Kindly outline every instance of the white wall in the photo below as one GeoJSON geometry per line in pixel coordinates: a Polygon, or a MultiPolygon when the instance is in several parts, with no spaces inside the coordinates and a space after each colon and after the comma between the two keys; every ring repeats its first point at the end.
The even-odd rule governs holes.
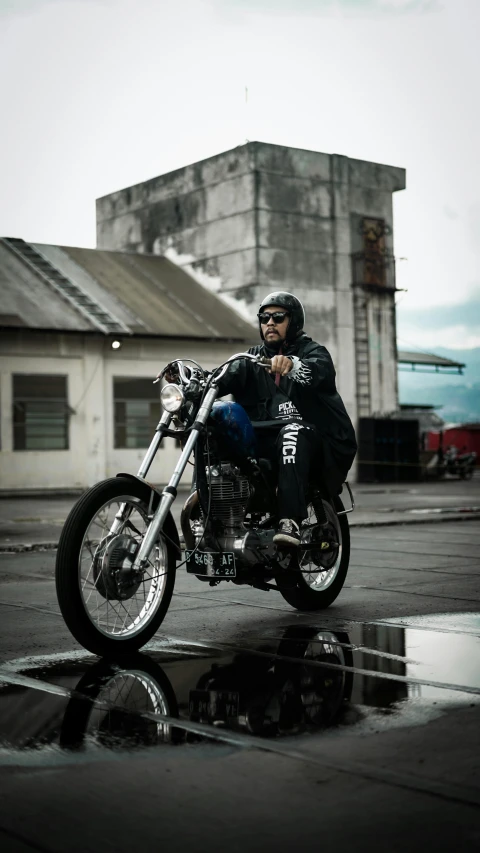
{"type": "MultiPolygon", "coordinates": [[[[213,368],[235,352],[246,348],[241,344],[136,339],[126,340],[120,350],[113,352],[108,341],[95,336],[19,333],[5,333],[0,344],[0,391],[1,411],[0,490],[85,488],[105,478],[123,471],[136,473],[145,454],[145,449],[114,449],[114,429],[113,376],[155,377],[162,367],[174,358],[194,358],[206,368],[213,368]],[[14,373],[62,374],[68,377],[68,403],[76,412],[70,416],[69,449],[61,451],[13,451],[12,377],[14,373]]],[[[147,479],[155,483],[167,483],[180,452],[173,439],[166,439],[151,468],[147,479]]],[[[192,469],[186,468],[185,481],[189,481],[192,469]]]]}
{"type": "Polygon", "coordinates": [[[39,353],[34,345],[31,352],[21,355],[17,353],[7,358],[2,353],[1,362],[1,395],[2,423],[0,461],[0,489],[31,488],[58,488],[62,487],[77,488],[84,485],[85,477],[82,461],[84,454],[85,441],[82,426],[83,417],[72,417],[70,423],[70,450],[46,451],[13,451],[12,375],[17,373],[60,374],[67,376],[68,396],[69,405],[74,405],[83,392],[83,368],[82,359],[73,353],[63,353],[52,358],[39,353]]]}

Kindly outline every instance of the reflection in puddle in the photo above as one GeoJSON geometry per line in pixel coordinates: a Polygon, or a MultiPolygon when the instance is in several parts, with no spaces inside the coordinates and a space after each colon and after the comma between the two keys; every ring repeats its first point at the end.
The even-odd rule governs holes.
{"type": "MultiPolygon", "coordinates": [[[[405,696],[411,698],[457,699],[458,690],[449,690],[447,686],[480,689],[480,636],[449,631],[423,630],[419,627],[397,627],[391,624],[378,624],[353,626],[349,634],[353,643],[362,649],[354,655],[355,666],[371,670],[378,669],[387,674],[397,674],[407,677],[405,696]],[[373,651],[381,653],[375,665],[373,651]],[[390,654],[393,658],[387,659],[385,654],[390,654]],[[395,665],[395,656],[399,659],[395,665]]],[[[366,689],[355,680],[361,693],[366,689]]],[[[379,687],[374,685],[369,687],[378,693],[379,687]]]]}
{"type": "Polygon", "coordinates": [[[380,620],[377,624],[382,624],[398,625],[402,627],[417,627],[423,629],[427,629],[434,630],[438,632],[455,632],[468,633],[480,635],[480,613],[470,612],[458,613],[439,613],[419,615],[412,617],[403,617],[391,618],[384,620],[380,620]]]}
{"type": "Polygon", "coordinates": [[[138,655],[127,664],[121,666],[102,661],[93,666],[81,680],[65,711],[60,730],[59,742],[62,747],[79,748],[87,741],[92,745],[129,749],[138,746],[148,746],[174,741],[172,726],[161,718],[179,716],[173,689],[163,669],[147,656],[138,655]]]}
{"type": "Polygon", "coordinates": [[[195,743],[212,736],[228,740],[228,733],[273,738],[327,731],[327,727],[353,726],[372,710],[397,716],[413,700],[454,700],[459,704],[476,699],[475,693],[480,694],[480,674],[475,663],[479,660],[480,638],[471,634],[456,634],[385,624],[357,624],[337,630],[300,626],[268,632],[259,639],[246,639],[240,648],[234,645],[166,641],[149,655],[139,654],[117,663],[79,658],[54,662],[51,666],[23,669],[25,675],[37,679],[39,690],[10,681],[7,668],[0,672],[0,739],[5,749],[39,750],[47,745],[70,751],[93,752],[104,749],[129,749],[164,744],[195,743]],[[44,689],[47,682],[64,689],[64,695],[53,695],[44,689]]]}

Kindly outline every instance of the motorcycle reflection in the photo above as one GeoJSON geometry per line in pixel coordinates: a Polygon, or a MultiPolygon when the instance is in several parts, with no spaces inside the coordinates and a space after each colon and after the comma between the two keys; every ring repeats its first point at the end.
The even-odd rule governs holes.
{"type": "Polygon", "coordinates": [[[296,626],[285,630],[275,652],[260,655],[244,653],[230,655],[225,664],[205,662],[206,669],[189,692],[188,706],[180,712],[178,699],[163,668],[150,657],[140,653],[120,663],[104,660],[97,662],[81,679],[66,709],[60,733],[60,746],[71,749],[94,745],[113,748],[128,748],[166,743],[192,743],[202,739],[200,734],[188,730],[188,721],[200,723],[264,737],[291,735],[333,725],[340,720],[343,710],[350,700],[353,676],[343,668],[353,666],[348,634],[296,626]],[[175,717],[186,723],[186,729],[174,724],[175,717]]]}

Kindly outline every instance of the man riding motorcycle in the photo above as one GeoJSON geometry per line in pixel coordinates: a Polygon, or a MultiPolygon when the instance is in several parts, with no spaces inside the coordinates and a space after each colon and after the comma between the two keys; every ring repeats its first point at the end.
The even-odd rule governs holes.
{"type": "Polygon", "coordinates": [[[169,377],[160,397],[165,409],[136,475],[123,473],[96,484],[84,493],[70,512],[60,537],[55,570],[57,596],[62,616],[76,640],[94,654],[111,657],[136,651],[152,638],[166,616],[173,592],[178,560],[193,575],[215,586],[222,580],[265,590],[277,589],[288,604],[300,611],[316,611],[330,606],[342,590],[348,570],[350,549],[349,525],[338,494],[356,451],[354,430],[335,387],[335,371],[327,350],[304,335],[304,310],[296,297],[284,292],[271,293],[260,305],[259,319],[262,344],[248,353],[238,353],[210,372],[191,359],[176,359],[162,370],[159,378],[169,377]],[[178,437],[186,443],[162,494],[145,479],[164,437],[178,437]],[[192,452],[194,463],[191,492],[180,515],[186,556],[182,558],[180,540],[171,509],[192,452]],[[234,393],[238,402],[220,401],[218,396],[234,393]]]}
{"type": "MultiPolygon", "coordinates": [[[[331,357],[326,348],[312,340],[303,330],[305,318],[302,303],[293,295],[282,290],[268,294],[263,300],[258,311],[259,329],[263,343],[248,350],[250,354],[260,354],[273,360],[270,372],[248,360],[234,361],[219,384],[222,395],[233,394],[237,403],[243,406],[253,424],[257,436],[258,458],[268,458],[275,466],[278,478],[278,499],[279,525],[273,541],[279,545],[296,546],[300,544],[300,525],[307,515],[306,492],[312,468],[332,496],[339,493],[356,454],[357,447],[354,429],[335,384],[335,371],[331,357]]],[[[320,501],[323,518],[316,518],[319,524],[328,524],[320,501]]]]}

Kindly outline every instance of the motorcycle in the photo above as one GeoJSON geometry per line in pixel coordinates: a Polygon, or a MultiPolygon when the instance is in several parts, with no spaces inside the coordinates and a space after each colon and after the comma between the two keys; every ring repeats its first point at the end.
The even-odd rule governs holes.
{"type": "Polygon", "coordinates": [[[472,479],[476,463],[476,458],[477,454],[474,452],[467,452],[449,456],[445,453],[444,462],[444,466],[442,470],[442,476],[447,474],[460,477],[460,479],[472,479]]]}
{"type": "Polygon", "coordinates": [[[137,474],[121,473],[88,489],[72,509],[65,523],[58,546],[55,572],[57,596],[62,616],[71,633],[84,648],[102,657],[136,652],[153,637],[165,617],[173,594],[176,570],[182,566],[200,581],[215,586],[222,582],[246,584],[264,591],[277,590],[289,604],[300,611],[316,611],[327,607],[340,595],[349,567],[350,541],[347,514],[355,508],[350,486],[345,483],[352,505],[346,510],[339,495],[331,497],[321,482],[311,482],[308,497],[308,515],[301,527],[301,546],[278,549],[273,542],[277,524],[274,473],[268,460],[256,458],[255,431],[243,408],[236,403],[218,401],[219,383],[234,359],[251,359],[262,369],[271,367],[271,359],[240,352],[212,371],[206,371],[192,359],[176,360],[165,367],[155,381],[169,378],[159,394],[164,411],[137,474]],[[164,437],[180,438],[183,449],[167,486],[160,493],[145,478],[164,437]],[[194,462],[193,488],[183,507],[180,520],[185,548],[184,558],[171,507],[177,496],[178,485],[193,452],[194,462]],[[317,524],[322,503],[327,517],[327,527],[317,524]]]}

